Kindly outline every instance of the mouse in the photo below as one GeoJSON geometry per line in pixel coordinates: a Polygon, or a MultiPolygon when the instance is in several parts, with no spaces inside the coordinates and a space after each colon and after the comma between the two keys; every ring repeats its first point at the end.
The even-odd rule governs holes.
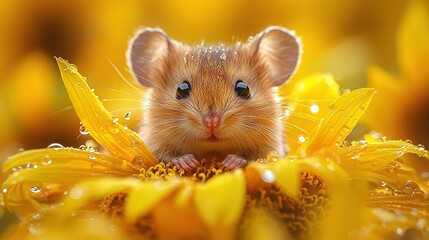
{"type": "Polygon", "coordinates": [[[192,171],[201,165],[201,159],[210,159],[221,164],[227,170],[245,168],[248,162],[263,158],[274,152],[284,157],[287,153],[280,104],[277,91],[279,86],[285,83],[296,71],[300,62],[302,49],[300,40],[293,31],[277,26],[270,26],[244,43],[238,42],[228,45],[220,44],[208,45],[203,44],[190,45],[171,39],[161,28],[143,28],[137,31],[130,41],[126,55],[128,65],[136,81],[148,90],[143,100],[145,107],[142,123],[138,132],[143,141],[159,161],[173,163],[177,168],[192,171]]]}

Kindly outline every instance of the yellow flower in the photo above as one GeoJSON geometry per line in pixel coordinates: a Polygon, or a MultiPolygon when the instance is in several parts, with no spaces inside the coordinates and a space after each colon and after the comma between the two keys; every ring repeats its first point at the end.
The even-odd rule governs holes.
{"type": "Polygon", "coordinates": [[[377,130],[388,137],[403,139],[409,139],[419,144],[429,146],[429,68],[426,66],[429,59],[429,20],[428,5],[421,1],[414,1],[406,11],[397,33],[397,43],[398,61],[400,77],[396,78],[379,67],[375,66],[370,68],[368,74],[368,85],[377,89],[378,93],[371,108],[369,108],[368,115],[366,119],[371,129],[377,130]]]}
{"type": "Polygon", "coordinates": [[[74,239],[78,238],[105,239],[257,239],[268,237],[275,239],[304,239],[386,238],[395,234],[407,236],[414,234],[427,236],[428,207],[426,194],[417,185],[418,176],[399,159],[406,153],[413,153],[428,158],[428,152],[409,143],[401,141],[387,141],[368,135],[365,140],[344,144],[344,140],[354,127],[367,108],[374,94],[374,89],[359,89],[339,95],[338,86],[331,76],[324,74],[317,74],[302,80],[295,80],[278,90],[283,104],[285,130],[290,140],[288,157],[282,158],[274,154],[250,163],[246,168],[227,173],[216,163],[208,164],[203,161],[202,166],[189,176],[169,163],[159,163],[136,134],[120,123],[116,118],[106,111],[76,67],[61,59],[57,60],[64,82],[76,111],[86,129],[110,153],[98,152],[89,147],[84,149],[66,148],[54,145],[49,148],[26,151],[9,158],[3,165],[4,180],[0,203],[20,215],[22,219],[19,225],[5,233],[5,238],[22,239],[74,239]]]}

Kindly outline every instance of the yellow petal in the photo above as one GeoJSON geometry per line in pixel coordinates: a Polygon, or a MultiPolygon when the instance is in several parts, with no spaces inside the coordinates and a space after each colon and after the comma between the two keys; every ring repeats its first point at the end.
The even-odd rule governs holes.
{"type": "Polygon", "coordinates": [[[294,152],[302,144],[301,140],[307,138],[310,133],[329,109],[329,105],[339,97],[339,87],[330,74],[317,73],[319,74],[313,74],[307,77],[290,82],[279,88],[279,94],[282,99],[282,109],[284,116],[285,135],[287,140],[290,151],[294,152]]]}
{"type": "MultiPolygon", "coordinates": [[[[253,162],[248,165],[246,169],[246,174],[249,172],[253,172],[257,174],[260,179],[264,182],[269,184],[273,183],[280,187],[284,192],[290,196],[294,197],[299,193],[300,187],[300,169],[295,161],[291,161],[287,159],[283,159],[276,162],[269,164],[265,164],[257,163],[253,162]],[[253,168],[257,171],[252,171],[253,168]]],[[[248,179],[249,177],[245,178],[248,179]]]]}
{"type": "Polygon", "coordinates": [[[330,109],[310,135],[307,142],[304,143],[296,152],[301,155],[311,154],[320,149],[327,147],[335,147],[341,145],[346,137],[350,133],[357,123],[359,119],[366,110],[374,94],[374,89],[364,88],[362,89],[358,89],[344,94],[334,103],[330,107],[330,109]]]}
{"type": "Polygon", "coordinates": [[[137,171],[130,163],[112,156],[100,153],[86,151],[70,148],[50,148],[44,149],[26,151],[13,156],[4,163],[3,169],[6,179],[3,184],[4,200],[7,206],[22,215],[56,201],[67,191],[69,187],[83,180],[100,177],[113,176],[133,176],[137,171]]]}
{"type": "Polygon", "coordinates": [[[394,170],[401,170],[404,166],[399,162],[395,162],[395,160],[407,153],[411,153],[428,158],[428,151],[422,148],[406,142],[404,141],[396,141],[374,142],[358,141],[360,142],[353,142],[351,146],[344,147],[336,152],[336,154],[341,160],[341,167],[352,177],[356,179],[379,183],[382,181],[388,182],[389,181],[394,182],[398,180],[398,171],[394,170]]]}
{"type": "Polygon", "coordinates": [[[179,181],[171,181],[167,182],[161,181],[157,181],[153,182],[144,182],[135,187],[128,193],[125,206],[125,217],[129,222],[133,223],[146,214],[158,203],[164,199],[180,186],[179,181]]]}
{"type": "Polygon", "coordinates": [[[205,183],[197,184],[195,190],[195,201],[196,207],[200,215],[206,224],[211,228],[219,226],[230,227],[237,223],[242,213],[245,202],[246,187],[244,175],[242,170],[237,170],[231,173],[226,173],[215,177],[209,180],[205,183]]]}
{"type": "Polygon", "coordinates": [[[137,134],[121,124],[104,108],[102,104],[88,86],[85,79],[78,71],[76,67],[70,64],[61,58],[57,58],[57,62],[65,85],[76,112],[84,126],[89,130],[91,136],[114,155],[120,158],[125,159],[131,163],[135,157],[139,156],[143,157],[143,163],[138,163],[146,167],[152,166],[158,162],[137,134]]]}
{"type": "Polygon", "coordinates": [[[420,78],[423,76],[417,76],[423,72],[429,73],[427,69],[427,61],[429,58],[429,14],[427,10],[428,5],[423,1],[412,1],[412,2],[407,10],[399,28],[397,39],[398,39],[398,61],[402,72],[407,79],[411,80],[419,81],[423,84],[425,81],[420,78]]]}
{"type": "Polygon", "coordinates": [[[70,189],[69,193],[64,201],[64,205],[59,212],[60,216],[59,215],[60,220],[66,219],[71,216],[69,215],[83,206],[93,201],[97,201],[111,194],[119,192],[127,191],[136,187],[141,183],[138,180],[133,178],[98,178],[98,179],[81,182],[70,189]]]}

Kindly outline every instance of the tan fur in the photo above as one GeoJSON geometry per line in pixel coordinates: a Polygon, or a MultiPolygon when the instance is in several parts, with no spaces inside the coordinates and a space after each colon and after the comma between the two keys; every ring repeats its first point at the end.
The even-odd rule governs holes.
{"type": "Polygon", "coordinates": [[[212,46],[196,46],[192,47],[172,41],[169,49],[162,61],[157,61],[158,69],[153,76],[152,85],[152,91],[149,97],[149,107],[144,116],[144,120],[140,133],[144,141],[159,160],[168,162],[184,154],[193,154],[198,159],[215,157],[221,161],[229,154],[235,154],[249,160],[253,160],[264,157],[272,151],[285,155],[283,129],[280,117],[280,109],[276,100],[276,93],[272,77],[269,73],[266,62],[256,52],[257,44],[238,44],[226,47],[222,45],[212,46]],[[203,125],[203,116],[210,112],[220,113],[221,119],[221,125],[213,132],[220,141],[212,142],[206,140],[212,133],[203,125]],[[252,97],[249,100],[238,98],[235,93],[234,87],[237,80],[241,80],[248,84],[252,97]],[[189,98],[176,100],[176,89],[183,81],[189,81],[192,90],[189,98]]]}

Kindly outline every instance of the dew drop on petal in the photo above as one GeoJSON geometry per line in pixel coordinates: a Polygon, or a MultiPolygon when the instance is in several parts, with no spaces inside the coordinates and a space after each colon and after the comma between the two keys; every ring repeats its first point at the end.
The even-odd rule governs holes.
{"type": "Polygon", "coordinates": [[[299,143],[304,143],[306,141],[306,137],[302,135],[301,134],[298,138],[299,143]]]}
{"type": "Polygon", "coordinates": [[[295,85],[295,89],[298,91],[303,91],[305,87],[305,84],[301,82],[299,82],[295,85]]]}
{"type": "Polygon", "coordinates": [[[144,165],[144,158],[141,156],[137,156],[133,158],[132,163],[132,164],[138,168],[142,168],[144,165]]]}
{"type": "Polygon", "coordinates": [[[79,199],[83,196],[84,190],[82,188],[78,187],[74,187],[70,190],[70,194],[69,194],[72,199],[79,199]]]}
{"type": "Polygon", "coordinates": [[[131,143],[131,147],[135,149],[137,149],[140,145],[140,143],[138,141],[134,140],[132,140],[131,143]]]}
{"type": "Polygon", "coordinates": [[[317,114],[319,111],[319,105],[315,104],[313,104],[310,106],[310,110],[313,114],[317,114]]]}
{"type": "Polygon", "coordinates": [[[29,225],[28,228],[29,233],[33,235],[41,235],[43,232],[41,227],[40,224],[33,223],[29,225]]]}
{"type": "Polygon", "coordinates": [[[64,148],[64,146],[58,143],[53,143],[49,145],[48,144],[47,148],[51,148],[58,149],[64,148]]]}
{"type": "Polygon", "coordinates": [[[88,154],[88,158],[91,160],[96,160],[96,156],[94,151],[89,151],[88,154]]]}
{"type": "Polygon", "coordinates": [[[49,155],[45,155],[42,161],[41,160],[42,165],[45,165],[46,166],[51,164],[52,162],[52,160],[50,156],[49,155]]]}
{"type": "Polygon", "coordinates": [[[8,189],[7,188],[3,188],[2,191],[2,193],[7,193],[8,189]]]}
{"type": "Polygon", "coordinates": [[[33,185],[29,187],[30,191],[33,193],[40,193],[42,190],[42,188],[40,184],[35,184],[37,185],[33,185]]]}
{"type": "Polygon", "coordinates": [[[402,228],[398,228],[397,227],[396,232],[398,235],[402,235],[403,233],[403,229],[402,228]]]}
{"type": "Polygon", "coordinates": [[[131,114],[133,113],[129,112],[126,112],[124,115],[124,119],[128,121],[129,120],[131,119],[131,114]]]}
{"type": "Polygon", "coordinates": [[[90,133],[86,128],[84,125],[81,125],[79,129],[79,132],[83,135],[88,135],[90,133]]]}
{"type": "Polygon", "coordinates": [[[265,170],[261,173],[261,177],[263,181],[269,183],[273,183],[275,181],[276,177],[275,173],[271,170],[267,169],[265,170]]]}

